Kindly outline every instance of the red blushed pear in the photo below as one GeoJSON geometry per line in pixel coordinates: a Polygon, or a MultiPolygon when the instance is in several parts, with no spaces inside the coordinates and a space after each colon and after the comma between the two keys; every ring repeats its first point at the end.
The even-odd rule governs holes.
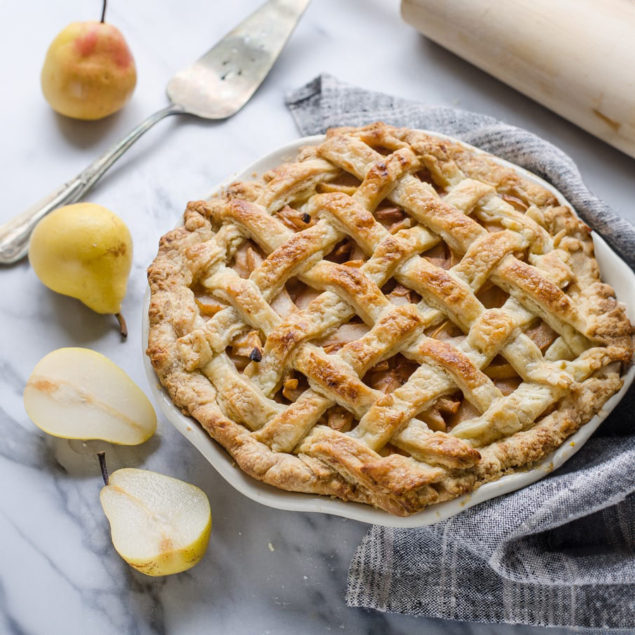
{"type": "Polygon", "coordinates": [[[44,96],[55,111],[69,117],[86,120],[101,119],[119,110],[130,97],[136,84],[136,69],[133,57],[123,36],[117,28],[104,22],[106,4],[104,0],[101,22],[76,22],[69,25],[59,33],[49,47],[41,74],[41,83],[44,96]]]}

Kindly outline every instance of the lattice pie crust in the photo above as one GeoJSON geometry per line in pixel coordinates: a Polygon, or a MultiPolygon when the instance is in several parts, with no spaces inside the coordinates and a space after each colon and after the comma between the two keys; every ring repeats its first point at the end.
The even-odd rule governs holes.
{"type": "Polygon", "coordinates": [[[149,272],[151,295],[148,356],[173,402],[223,445],[245,472],[280,489],[328,495],[372,505],[401,516],[463,494],[510,471],[526,469],[557,447],[592,416],[621,385],[620,374],[632,358],[632,329],[610,286],[601,282],[588,228],[547,190],[468,147],[416,131],[377,124],[362,128],[329,130],[325,142],[303,150],[294,162],[279,166],[257,181],[236,183],[211,199],[188,204],[183,225],[165,235],[149,272]]]}

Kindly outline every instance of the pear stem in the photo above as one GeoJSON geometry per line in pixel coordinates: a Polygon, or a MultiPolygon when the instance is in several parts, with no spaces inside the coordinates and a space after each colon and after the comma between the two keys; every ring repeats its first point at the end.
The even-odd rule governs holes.
{"type": "Polygon", "coordinates": [[[98,456],[102,477],[105,485],[107,486],[109,482],[109,476],[106,463],[105,453],[106,452],[102,451],[97,453],[97,458],[98,456]]]}
{"type": "Polygon", "coordinates": [[[125,319],[121,313],[116,313],[115,316],[117,319],[119,323],[121,336],[124,341],[127,337],[128,333],[127,325],[125,319]]]}
{"type": "Polygon", "coordinates": [[[104,24],[106,11],[107,5],[107,0],[103,0],[101,17],[100,22],[104,24]]]}

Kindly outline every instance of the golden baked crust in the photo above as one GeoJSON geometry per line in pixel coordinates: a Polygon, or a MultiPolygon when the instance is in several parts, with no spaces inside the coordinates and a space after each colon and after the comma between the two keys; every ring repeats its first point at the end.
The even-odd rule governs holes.
{"type": "Polygon", "coordinates": [[[547,455],[594,415],[621,386],[620,372],[630,363],[633,350],[631,325],[609,286],[601,282],[588,227],[546,189],[465,146],[416,131],[379,124],[329,130],[325,142],[303,150],[295,162],[278,167],[257,181],[236,183],[208,201],[189,203],[182,226],[165,235],[148,273],[151,293],[148,353],[159,379],[178,408],[198,421],[249,475],[281,489],[330,495],[375,506],[397,515],[409,515],[431,504],[454,498],[510,471],[524,469],[547,455]]]}

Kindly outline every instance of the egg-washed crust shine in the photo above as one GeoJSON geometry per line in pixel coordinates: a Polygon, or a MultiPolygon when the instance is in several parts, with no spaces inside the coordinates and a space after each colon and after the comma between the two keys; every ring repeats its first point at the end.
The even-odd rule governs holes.
{"type": "Polygon", "coordinates": [[[620,386],[633,352],[632,328],[611,287],[601,282],[589,229],[547,189],[463,145],[420,132],[380,124],[329,130],[325,141],[300,152],[296,161],[278,167],[257,181],[236,183],[209,200],[189,203],[181,226],[161,238],[158,255],[147,272],[151,289],[148,353],[158,377],[178,409],[195,419],[231,454],[240,468],[255,478],[285,490],[318,494],[369,504],[403,517],[470,491],[509,472],[527,469],[550,453],[591,418],[620,386]],[[418,415],[442,396],[459,391],[478,414],[445,431],[433,431],[418,415]],[[399,354],[419,365],[404,384],[386,395],[361,381],[370,368],[399,354]],[[249,329],[257,330],[265,344],[244,370],[239,372],[225,351],[235,338],[249,329]],[[316,342],[356,315],[369,327],[366,334],[329,354],[316,342]],[[292,277],[321,293],[303,310],[274,302],[292,277]],[[504,395],[485,371],[496,356],[502,356],[521,379],[517,389],[504,395]],[[247,239],[256,244],[266,258],[244,279],[230,266],[235,253],[247,239]],[[363,262],[337,263],[324,259],[338,242],[351,236],[364,255],[363,262]],[[405,211],[408,221],[392,233],[376,219],[377,206],[387,201],[405,211]],[[291,371],[308,378],[308,388],[291,404],[276,396],[291,371]],[[391,279],[419,294],[420,303],[393,304],[381,289],[391,279]],[[357,421],[349,432],[320,423],[323,413],[336,404],[357,421]],[[539,318],[553,330],[555,339],[543,353],[524,331],[539,318]],[[212,316],[202,314],[193,289],[204,287],[224,307],[212,316]],[[503,305],[486,308],[476,296],[490,282],[508,295],[503,305]],[[420,255],[443,241],[455,259],[447,269],[420,255]],[[423,333],[447,319],[465,335],[440,341],[423,333]],[[283,210],[297,211],[306,224],[296,231],[280,220],[283,210]],[[353,185],[337,185],[343,171],[359,180],[353,185]]]}

